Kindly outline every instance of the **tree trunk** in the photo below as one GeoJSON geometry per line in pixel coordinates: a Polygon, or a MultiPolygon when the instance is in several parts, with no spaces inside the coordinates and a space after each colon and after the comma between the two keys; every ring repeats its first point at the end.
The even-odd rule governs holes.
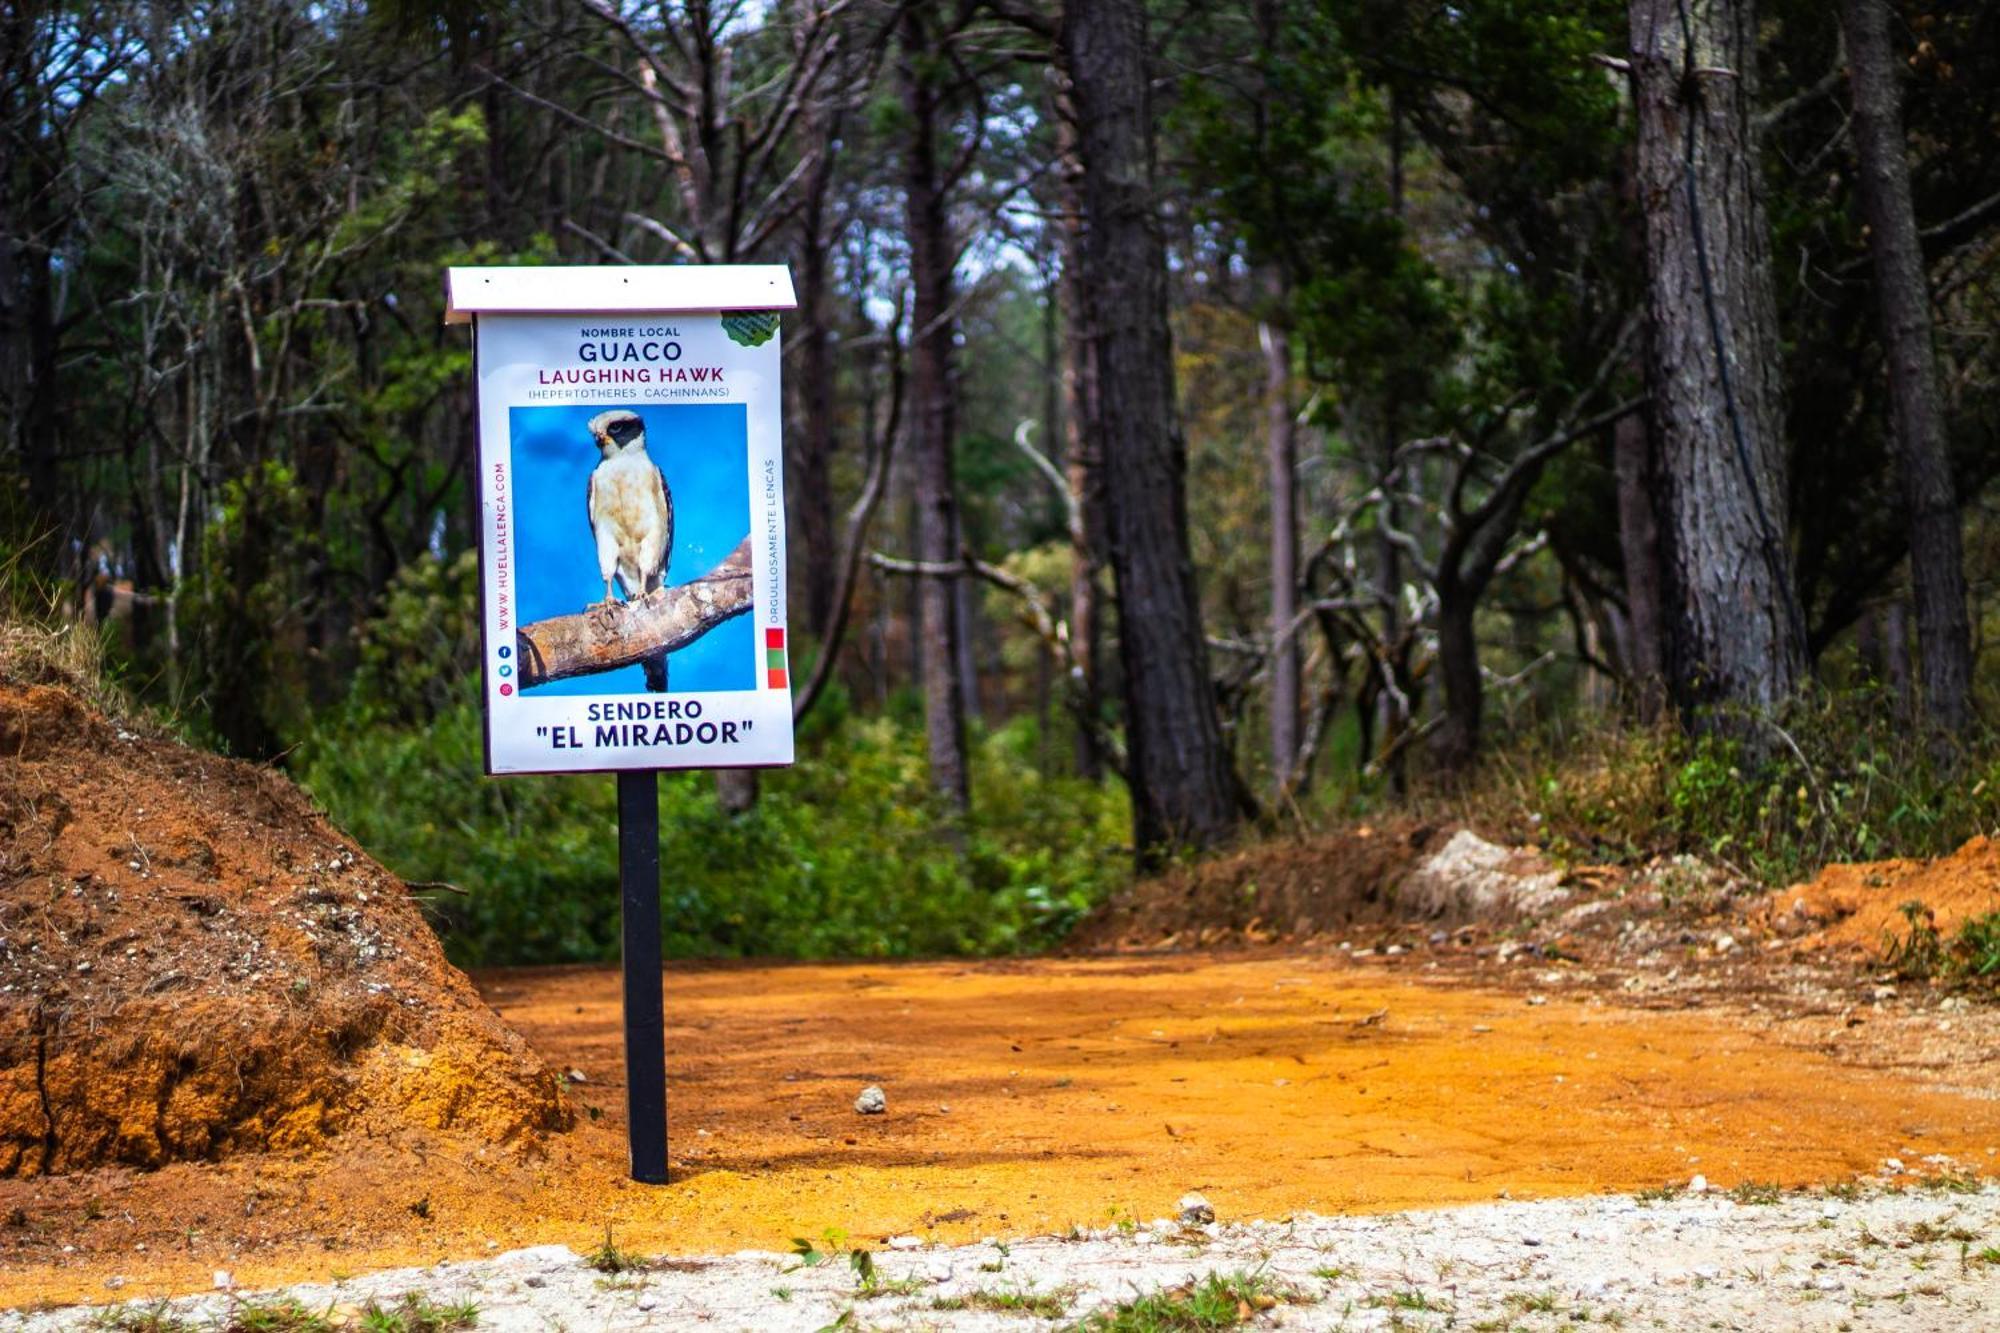
{"type": "Polygon", "coordinates": [[[1914,696],[1909,647],[1909,639],[1905,604],[1900,594],[1881,609],[1882,647],[1886,670],[1885,677],[1897,705],[1898,714],[1905,718],[1914,718],[1914,696]]]}
{"type": "Polygon", "coordinates": [[[1931,723],[1945,732],[1961,732],[1971,723],[1971,651],[1960,529],[1933,347],[1929,287],[1911,200],[1907,144],[1902,121],[1898,66],[1890,41],[1887,0],[1846,0],[1844,7],[1861,202],[1867,218],[1905,506],[1925,711],[1931,723]]]}
{"type": "Polygon", "coordinates": [[[714,772],[718,806],[723,812],[732,816],[745,815],[756,806],[760,792],[760,772],[756,769],[719,769],[714,772]]]}
{"type": "MultiPolygon", "coordinates": [[[[934,564],[954,564],[959,558],[954,466],[955,408],[952,374],[953,330],[951,319],[953,257],[938,159],[938,99],[928,71],[937,53],[922,8],[905,8],[901,24],[903,93],[909,122],[905,151],[905,197],[912,291],[910,438],[918,516],[917,560],[934,564]]],[[[956,575],[918,579],[923,687],[931,785],[954,808],[962,811],[970,804],[964,730],[964,704],[960,674],[956,575]]]]}
{"type": "Polygon", "coordinates": [[[1402,618],[1402,592],[1404,580],[1401,549],[1388,535],[1388,528],[1401,529],[1400,506],[1393,493],[1392,475],[1396,445],[1392,410],[1381,435],[1375,482],[1383,489],[1377,545],[1378,585],[1384,595],[1380,609],[1384,657],[1379,669],[1384,687],[1376,694],[1376,715],[1372,732],[1379,742],[1379,751],[1389,756],[1386,769],[1392,791],[1399,795],[1406,791],[1408,768],[1400,742],[1419,702],[1409,682],[1409,647],[1402,618]]]}
{"type": "Polygon", "coordinates": [[[1662,642],[1662,610],[1657,517],[1654,506],[1651,437],[1644,412],[1635,412],[1617,421],[1612,432],[1620,540],[1627,608],[1623,658],[1640,719],[1649,725],[1658,720],[1664,701],[1664,656],[1662,642]]]}
{"type": "Polygon", "coordinates": [[[834,142],[841,117],[815,96],[803,117],[809,145],[817,145],[820,155],[805,184],[799,224],[800,276],[798,319],[799,370],[797,396],[800,418],[797,500],[800,538],[805,559],[804,582],[807,628],[823,643],[831,623],[839,559],[831,469],[837,446],[834,424],[833,304],[829,260],[833,242],[828,234],[827,204],[836,156],[834,142]]]}
{"type": "Polygon", "coordinates": [[[1241,808],[1212,693],[1187,530],[1185,452],[1175,411],[1164,247],[1155,225],[1144,10],[1138,0],[1079,0],[1065,8],[1061,52],[1075,95],[1085,208],[1085,265],[1089,324],[1096,342],[1111,558],[1118,604],[1136,853],[1144,863],[1174,845],[1201,847],[1219,843],[1234,831],[1241,808]]]}
{"type": "Polygon", "coordinates": [[[1637,169],[1645,214],[1651,323],[1649,374],[1665,521],[1662,532],[1669,611],[1669,677],[1675,700],[1690,721],[1712,704],[1769,711],[1794,695],[1806,670],[1805,635],[1786,544],[1787,498],[1777,327],[1754,123],[1756,57],[1754,0],[1631,0],[1632,65],[1638,121],[1637,169]]]}
{"type": "MultiPolygon", "coordinates": [[[[958,643],[957,665],[964,716],[970,722],[976,722],[982,717],[982,702],[979,691],[980,678],[977,655],[977,625],[978,605],[972,580],[957,577],[953,582],[955,590],[954,605],[958,643]]],[[[962,533],[956,545],[961,551],[964,547],[962,533]]]]}
{"type": "Polygon", "coordinates": [[[1297,637],[1289,633],[1297,612],[1299,546],[1296,486],[1296,432],[1291,396],[1290,342],[1284,327],[1268,322],[1258,326],[1266,363],[1267,468],[1270,491],[1270,529],[1271,631],[1274,646],[1270,672],[1270,715],[1273,786],[1282,792],[1289,786],[1299,745],[1300,659],[1297,637]]]}
{"type": "Polygon", "coordinates": [[[1474,624],[1480,592],[1447,579],[1437,585],[1437,662],[1442,684],[1444,713],[1428,746],[1442,775],[1448,776],[1473,762],[1478,752],[1483,711],[1483,685],[1474,624]]]}
{"type": "Polygon", "coordinates": [[[800,418],[796,499],[803,552],[806,625],[815,638],[823,642],[833,617],[833,602],[839,559],[836,536],[831,468],[836,446],[833,416],[833,373],[827,255],[824,249],[818,197],[809,201],[802,230],[798,324],[799,370],[797,396],[800,418]]]}
{"type": "MultiPolygon", "coordinates": [[[[1097,409],[1096,343],[1089,327],[1088,301],[1082,278],[1084,263],[1081,166],[1077,159],[1073,98],[1066,92],[1059,94],[1057,141],[1060,166],[1061,268],[1057,290],[1065,333],[1062,380],[1067,479],[1075,505],[1071,531],[1070,622],[1076,660],[1082,675],[1078,691],[1081,708],[1093,719],[1101,718],[1103,709],[1102,655],[1103,617],[1099,601],[1100,576],[1104,560],[1106,520],[1103,477],[1102,426],[1097,409]]],[[[1094,724],[1077,729],[1076,762],[1079,775],[1094,781],[1102,776],[1104,764],[1094,724]]]]}

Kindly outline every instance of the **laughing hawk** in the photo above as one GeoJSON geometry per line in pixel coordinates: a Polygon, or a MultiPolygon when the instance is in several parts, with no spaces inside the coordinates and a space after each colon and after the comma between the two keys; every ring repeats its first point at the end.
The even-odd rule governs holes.
{"type": "MultiPolygon", "coordinates": [[[[600,413],[587,424],[602,457],[589,478],[588,512],[605,589],[604,607],[613,603],[613,576],[617,577],[628,602],[662,587],[672,547],[674,520],[673,503],[662,474],[647,454],[643,421],[634,411],[619,409],[600,413]]],[[[663,691],[668,687],[665,654],[642,662],[648,691],[663,691]]]]}

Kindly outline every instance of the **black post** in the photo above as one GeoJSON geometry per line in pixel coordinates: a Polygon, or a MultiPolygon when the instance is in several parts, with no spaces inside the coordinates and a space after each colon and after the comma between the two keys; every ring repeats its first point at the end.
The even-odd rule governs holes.
{"type": "Polygon", "coordinates": [[[664,1184],[668,1180],[663,995],[660,910],[657,775],[653,770],[618,772],[619,846],[622,936],[623,1007],[631,1179],[644,1183],[664,1184]]]}

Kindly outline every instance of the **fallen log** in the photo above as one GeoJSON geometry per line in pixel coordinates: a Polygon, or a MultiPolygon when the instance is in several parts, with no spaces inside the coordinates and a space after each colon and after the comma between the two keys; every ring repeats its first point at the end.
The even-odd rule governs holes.
{"type": "Polygon", "coordinates": [[[593,607],[579,613],[548,618],[517,629],[520,687],[525,690],[548,682],[620,669],[661,653],[676,652],[724,622],[752,609],[753,591],[750,542],[747,537],[719,566],[689,583],[659,589],[636,600],[593,607]]]}

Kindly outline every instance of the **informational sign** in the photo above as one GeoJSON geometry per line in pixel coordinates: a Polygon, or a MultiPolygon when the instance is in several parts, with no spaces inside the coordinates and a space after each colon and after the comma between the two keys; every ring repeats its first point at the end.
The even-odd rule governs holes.
{"type": "Polygon", "coordinates": [[[449,270],[449,320],[473,319],[479,422],[478,468],[487,770],[494,774],[783,765],[793,760],[786,603],[779,311],[795,304],[783,267],[461,268],[449,270]]]}

